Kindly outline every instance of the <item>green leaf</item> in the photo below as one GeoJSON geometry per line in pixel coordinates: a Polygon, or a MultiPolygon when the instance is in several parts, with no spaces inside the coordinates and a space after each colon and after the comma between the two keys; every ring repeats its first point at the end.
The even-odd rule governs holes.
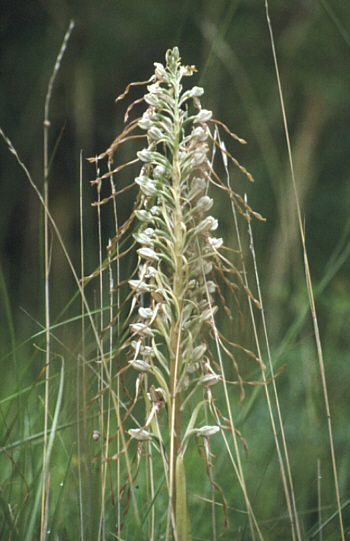
{"type": "Polygon", "coordinates": [[[177,456],[176,463],[176,511],[175,515],[176,523],[176,537],[177,541],[192,541],[192,537],[190,529],[190,523],[188,515],[187,506],[186,481],[183,453],[181,453],[177,456]]]}

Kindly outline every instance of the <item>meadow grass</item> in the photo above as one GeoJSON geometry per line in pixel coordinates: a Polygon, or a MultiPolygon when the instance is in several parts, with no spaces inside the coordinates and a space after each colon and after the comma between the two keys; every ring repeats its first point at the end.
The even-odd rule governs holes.
{"type": "MultiPolygon", "coordinates": [[[[2,362],[13,362],[14,369],[7,381],[10,392],[2,399],[1,488],[0,496],[3,516],[0,533],[2,539],[159,540],[191,541],[228,539],[324,539],[345,537],[341,512],[350,503],[340,499],[327,384],[300,211],[298,217],[305,264],[305,274],[319,361],[326,415],[334,489],[328,477],[326,487],[335,494],[325,506],[321,478],[328,453],[321,452],[315,471],[316,487],[310,500],[294,488],[298,472],[290,457],[294,434],[284,432],[287,402],[279,398],[279,382],[285,367],[275,363],[270,345],[255,251],[252,222],[264,219],[250,207],[243,186],[254,179],[234,157],[234,145],[246,143],[202,106],[204,90],[187,82],[195,73],[195,66],[183,65],[177,47],[167,51],[164,65],[157,62],[149,81],[130,84],[117,101],[126,100],[138,86],[147,90],[126,107],[125,127],[105,152],[89,160],[95,165],[96,217],[98,235],[97,266],[90,272],[85,265],[83,174],[80,175],[80,270],[75,269],[48,206],[49,155],[48,151],[49,109],[52,87],[73,26],[69,27],[50,81],[45,108],[44,189],[41,193],[10,141],[1,133],[40,199],[44,211],[45,323],[29,343],[18,345],[3,277],[1,284],[12,348],[2,362]],[[50,231],[57,237],[76,283],[77,293],[59,319],[52,322],[50,306],[50,231]],[[233,226],[228,235],[215,214],[217,199],[225,197],[223,218],[233,226]],[[120,148],[129,145],[127,162],[119,162],[120,148]],[[305,508],[311,520],[304,521],[305,508]],[[235,189],[240,181],[244,191],[235,189]]],[[[284,114],[290,163],[293,170],[286,118],[284,114]]],[[[283,99],[275,54],[273,50],[282,106],[283,99]]]]}

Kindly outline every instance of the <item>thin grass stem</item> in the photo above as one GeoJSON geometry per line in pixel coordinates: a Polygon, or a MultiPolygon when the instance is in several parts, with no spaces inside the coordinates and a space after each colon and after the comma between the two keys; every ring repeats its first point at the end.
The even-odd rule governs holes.
{"type": "MultiPolygon", "coordinates": [[[[294,540],[296,535],[298,540],[301,541],[301,536],[293,483],[287,444],[276,383],[272,360],[268,335],[263,301],[261,292],[259,276],[257,267],[253,237],[251,225],[248,221],[248,229],[250,240],[250,249],[252,256],[258,294],[258,298],[261,309],[261,317],[263,326],[265,342],[270,372],[272,377],[272,383],[275,402],[277,413],[285,460],[285,466],[282,456],[270,397],[268,389],[265,369],[262,370],[262,374],[270,418],[272,428],[277,451],[278,457],[283,483],[293,538],[294,540]],[[287,484],[287,475],[288,476],[289,490],[287,484]]],[[[261,356],[260,345],[258,348],[258,355],[261,356]]],[[[251,314],[254,318],[252,307],[251,308],[251,314]]],[[[250,298],[249,303],[251,304],[250,298]]]]}
{"type": "MultiPolygon", "coordinates": [[[[85,419],[86,389],[85,358],[85,307],[83,299],[81,299],[81,356],[79,356],[77,366],[77,393],[76,397],[77,413],[77,442],[78,464],[79,500],[80,533],[81,541],[85,541],[84,507],[82,463],[83,465],[82,445],[82,441],[86,441],[86,417],[85,419]],[[80,416],[80,412],[82,408],[83,422],[81,425],[80,416]]],[[[79,214],[80,236],[80,266],[81,280],[85,276],[84,239],[83,206],[83,181],[82,158],[82,152],[80,152],[79,185],[79,214]]]]}
{"type": "Polygon", "coordinates": [[[343,522],[337,469],[333,435],[332,422],[323,355],[313,290],[306,246],[305,236],[299,201],[290,141],[288,125],[284,102],[282,87],[280,77],[276,51],[271,21],[269,15],[268,0],[265,1],[266,16],[269,30],[277,82],[282,114],[290,168],[297,212],[297,216],[302,244],[306,282],[314,331],[324,399],[329,440],[333,473],[335,493],[336,497],[339,520],[340,533],[342,541],[345,541],[345,534],[343,522]]]}
{"type": "MultiPolygon", "coordinates": [[[[275,422],[269,394],[266,382],[266,370],[262,358],[253,307],[251,298],[247,297],[253,329],[254,337],[260,363],[261,370],[267,401],[269,414],[277,451],[282,479],[288,512],[291,526],[292,536],[295,540],[294,526],[294,522],[287,483],[283,459],[281,454],[275,422]]],[[[241,262],[243,273],[243,280],[246,288],[249,290],[248,275],[245,266],[243,255],[243,250],[236,210],[232,201],[231,203],[231,208],[235,226],[239,253],[241,254],[241,262]]],[[[228,188],[230,188],[230,180],[226,153],[223,153],[222,156],[226,172],[227,184],[228,188]]],[[[220,147],[225,149],[224,143],[220,140],[220,136],[218,132],[216,132],[219,141],[220,147]]],[[[281,432],[284,432],[283,424],[281,422],[281,432]]],[[[262,302],[261,295],[259,301],[262,308],[261,300],[262,302]]],[[[248,227],[250,227],[249,220],[248,222],[248,227]]],[[[268,336],[265,333],[265,338],[268,336]]],[[[263,309],[261,311],[263,315],[263,309]]]]}
{"type": "MultiPolygon", "coordinates": [[[[47,437],[50,387],[49,389],[50,373],[50,283],[50,251],[49,218],[46,210],[44,212],[44,280],[45,302],[45,323],[46,333],[45,340],[46,344],[45,349],[45,364],[46,368],[45,377],[45,402],[44,425],[43,460],[43,475],[42,494],[41,517],[41,529],[40,540],[45,541],[47,534],[47,524],[49,493],[49,466],[47,458],[47,437]]],[[[49,209],[48,192],[49,162],[49,129],[50,125],[49,112],[51,98],[53,86],[60,67],[61,61],[66,49],[75,22],[71,21],[67,30],[50,79],[45,102],[44,115],[44,184],[43,197],[45,204],[44,208],[49,209]]]]}

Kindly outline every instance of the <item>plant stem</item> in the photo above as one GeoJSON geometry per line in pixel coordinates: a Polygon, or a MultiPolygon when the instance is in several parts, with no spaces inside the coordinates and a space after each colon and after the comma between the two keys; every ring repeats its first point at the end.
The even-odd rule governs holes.
{"type": "Polygon", "coordinates": [[[174,145],[172,171],[172,182],[174,202],[174,213],[173,220],[175,241],[174,246],[174,261],[173,292],[176,303],[177,317],[173,318],[170,334],[170,353],[169,357],[170,371],[170,376],[171,410],[169,418],[170,426],[170,498],[174,510],[176,506],[176,487],[175,474],[176,460],[181,444],[181,429],[182,425],[181,402],[181,397],[180,390],[177,389],[177,384],[182,362],[181,347],[181,326],[183,279],[183,250],[185,238],[185,230],[183,220],[181,201],[181,171],[179,161],[180,128],[179,107],[178,108],[180,90],[178,80],[174,86],[175,109],[174,113],[174,145]]]}

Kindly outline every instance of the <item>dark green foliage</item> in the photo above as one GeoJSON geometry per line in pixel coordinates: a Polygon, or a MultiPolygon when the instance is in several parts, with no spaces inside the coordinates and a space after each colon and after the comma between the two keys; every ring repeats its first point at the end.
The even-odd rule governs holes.
{"type": "MultiPolygon", "coordinates": [[[[318,539],[317,524],[326,522],[336,511],[324,405],[310,319],[279,101],[263,1],[167,1],[120,2],[87,0],[73,3],[8,2],[0,21],[1,52],[0,123],[40,188],[43,183],[42,132],[43,110],[48,81],[65,31],[71,18],[77,23],[58,74],[51,102],[50,151],[53,157],[49,177],[50,208],[75,266],[79,269],[79,152],[91,157],[109,145],[122,126],[122,108],[112,102],[130,81],[147,79],[168,48],[178,44],[185,64],[195,64],[200,74],[198,83],[205,88],[205,107],[248,141],[235,155],[257,179],[253,187],[244,184],[250,205],[268,219],[266,224],[253,223],[254,237],[275,369],[288,365],[277,379],[286,436],[288,443],[303,539],[318,539]],[[321,468],[321,519],[319,515],[317,460],[321,468]]],[[[332,412],[345,528],[350,522],[350,479],[348,419],[349,294],[349,134],[350,108],[348,96],[350,51],[348,26],[350,3],[340,1],[286,2],[271,2],[270,11],[282,81],[319,319],[332,412]]],[[[0,181],[0,539],[25,540],[34,512],[42,464],[44,374],[42,210],[23,173],[2,141],[0,145],[1,176],[0,181]]],[[[98,425],[98,409],[93,401],[97,391],[91,370],[83,374],[81,326],[77,288],[57,240],[53,239],[51,268],[52,352],[50,423],[51,427],[61,384],[61,354],[65,359],[64,386],[52,458],[49,529],[61,539],[77,540],[83,519],[86,540],[98,540],[100,515],[101,441],[91,438],[98,425]],[[85,509],[79,510],[79,490],[85,497],[85,509]],[[77,443],[77,426],[80,431],[80,449],[77,443]]],[[[248,458],[243,457],[248,488],[264,540],[289,539],[290,534],[273,439],[262,386],[247,388],[245,401],[232,400],[236,423],[248,445],[248,458]]],[[[210,498],[210,484],[195,445],[186,454],[188,504],[197,540],[211,539],[210,505],[204,506],[198,496],[210,498]]],[[[223,530],[224,514],[219,515],[221,539],[250,539],[246,516],[239,510],[240,489],[227,474],[227,464],[221,459],[222,449],[214,444],[215,473],[229,505],[230,529],[223,530]]],[[[96,174],[84,161],[85,275],[99,267],[96,213],[88,205],[95,197],[86,182],[96,174]]],[[[229,244],[234,242],[231,219],[218,191],[212,215],[220,216],[220,234],[229,244]]],[[[107,498],[106,539],[116,538],[115,488],[112,482],[107,498]]],[[[159,468],[155,495],[164,514],[156,529],[156,536],[163,532],[166,521],[165,485],[159,468]]],[[[128,526],[124,539],[141,541],[151,504],[141,495],[141,534],[128,526]]],[[[340,538],[336,514],[323,529],[323,541],[340,538]]],[[[96,356],[94,336],[85,328],[86,359],[96,356]]],[[[260,378],[254,362],[243,367],[246,381],[260,378]]],[[[121,150],[115,160],[123,164],[140,146],[121,150]]],[[[92,312],[98,303],[94,284],[86,287],[92,312]]],[[[102,232],[105,247],[114,223],[106,216],[102,232]]],[[[134,192],[125,202],[120,221],[124,221],[132,209],[134,192]]],[[[39,539],[39,511],[33,525],[33,539],[39,539]]],[[[130,260],[121,272],[125,280],[136,262],[130,260]]],[[[234,321],[248,340],[250,330],[234,321]]],[[[137,492],[145,491],[145,481],[140,477],[137,492]]],[[[111,478],[116,475],[116,462],[110,462],[111,478]]],[[[141,96],[133,88],[132,99],[141,96]]]]}

